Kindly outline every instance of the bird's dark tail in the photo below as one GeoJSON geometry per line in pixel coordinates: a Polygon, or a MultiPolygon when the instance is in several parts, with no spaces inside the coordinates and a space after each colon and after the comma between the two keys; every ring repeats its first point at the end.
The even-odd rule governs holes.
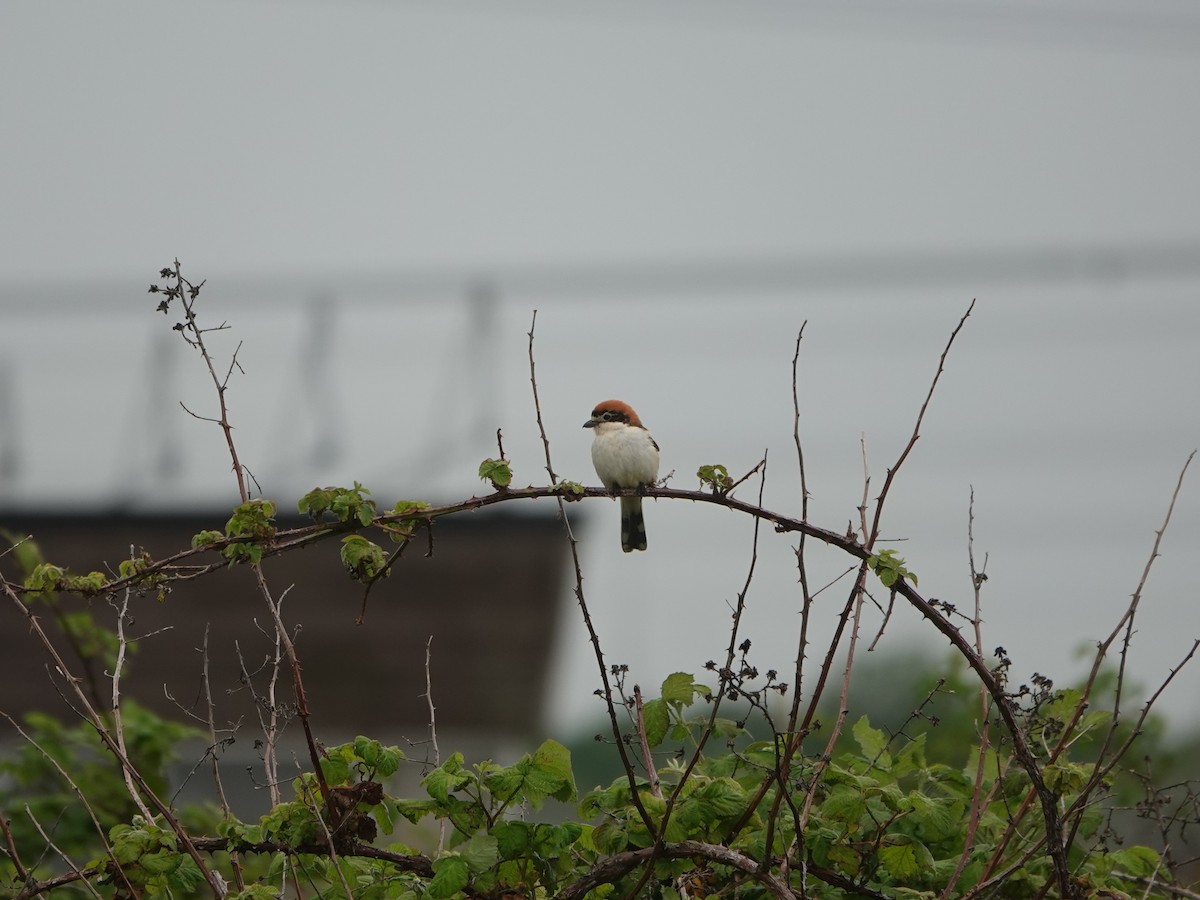
{"type": "Polygon", "coordinates": [[[621,511],[621,539],[623,552],[628,552],[647,549],[647,541],[642,509],[642,497],[620,497],[621,511]]]}

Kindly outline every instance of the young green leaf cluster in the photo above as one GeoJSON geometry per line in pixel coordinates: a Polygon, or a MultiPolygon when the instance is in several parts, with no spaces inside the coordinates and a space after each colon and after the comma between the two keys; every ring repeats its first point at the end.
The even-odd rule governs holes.
{"type": "Polygon", "coordinates": [[[892,549],[884,549],[870,556],[867,561],[868,566],[879,578],[885,587],[891,588],[899,581],[907,580],[915,586],[919,583],[916,574],[907,569],[905,561],[892,549]]]}
{"type": "Polygon", "coordinates": [[[230,538],[245,538],[250,540],[237,540],[226,545],[222,552],[231,565],[247,562],[255,564],[261,561],[264,549],[262,543],[276,534],[276,527],[274,523],[275,507],[271,501],[259,498],[250,500],[237,506],[225,527],[225,535],[230,538]]]}

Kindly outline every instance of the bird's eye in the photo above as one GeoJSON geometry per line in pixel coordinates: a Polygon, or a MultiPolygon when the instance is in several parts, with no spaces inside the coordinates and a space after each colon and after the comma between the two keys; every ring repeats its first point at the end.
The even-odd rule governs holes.
{"type": "Polygon", "coordinates": [[[604,413],[603,418],[609,421],[613,421],[621,419],[621,412],[611,410],[604,413]]]}

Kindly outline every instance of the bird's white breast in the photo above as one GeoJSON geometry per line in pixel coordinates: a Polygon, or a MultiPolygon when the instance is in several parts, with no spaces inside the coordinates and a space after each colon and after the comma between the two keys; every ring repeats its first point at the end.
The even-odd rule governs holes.
{"type": "Polygon", "coordinates": [[[623,487],[633,487],[654,482],[657,478],[659,463],[659,452],[650,434],[644,429],[623,424],[606,422],[598,425],[592,447],[592,459],[597,473],[606,488],[623,487]]]}

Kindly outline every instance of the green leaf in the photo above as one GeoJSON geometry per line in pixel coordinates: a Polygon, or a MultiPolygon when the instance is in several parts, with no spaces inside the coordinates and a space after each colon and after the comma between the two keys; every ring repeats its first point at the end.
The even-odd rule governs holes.
{"type": "Polygon", "coordinates": [[[378,825],[381,832],[386,835],[390,835],[394,830],[395,827],[394,806],[385,801],[371,807],[371,813],[378,825]]]}
{"type": "Polygon", "coordinates": [[[395,801],[392,805],[396,813],[413,824],[417,823],[420,819],[429,814],[439,812],[443,807],[434,800],[423,800],[401,799],[395,801]]]}
{"type": "Polygon", "coordinates": [[[691,705],[695,692],[694,675],[687,673],[677,672],[670,675],[664,680],[661,690],[661,697],[666,702],[683,706],[691,705]]]}
{"type": "Polygon", "coordinates": [[[322,771],[327,782],[337,785],[349,782],[351,770],[351,762],[340,756],[331,753],[328,757],[321,758],[320,763],[322,771]]]}
{"type": "Polygon", "coordinates": [[[905,835],[888,835],[879,850],[880,861],[886,871],[895,879],[908,880],[933,866],[933,859],[927,848],[921,843],[905,835]]]}
{"type": "Polygon", "coordinates": [[[359,535],[348,535],[342,539],[342,545],[340,556],[342,563],[353,578],[360,581],[368,581],[384,570],[387,564],[387,554],[376,544],[359,535]]]}
{"type": "Polygon", "coordinates": [[[506,821],[496,824],[491,833],[495,839],[499,856],[504,859],[516,859],[527,853],[531,845],[531,837],[533,826],[525,822],[519,821],[506,821]]]}
{"type": "Polygon", "coordinates": [[[964,805],[959,801],[953,801],[933,799],[917,791],[911,791],[908,796],[915,818],[919,826],[919,832],[924,839],[933,842],[945,840],[961,830],[964,805]]]}
{"type": "Polygon", "coordinates": [[[433,861],[434,878],[428,883],[426,896],[435,900],[447,900],[467,886],[469,882],[469,869],[465,860],[457,856],[445,856],[433,861]]]}
{"type": "MultiPolygon", "coordinates": [[[[926,764],[925,744],[926,740],[926,733],[921,733],[905,744],[896,755],[894,763],[890,770],[897,778],[925,768],[926,764]]],[[[977,759],[977,754],[972,757],[977,759]]]]}
{"type": "Polygon", "coordinates": [[[840,786],[833,790],[820,807],[822,818],[847,823],[856,823],[866,811],[866,802],[858,787],[840,786]]]}
{"type": "Polygon", "coordinates": [[[1151,876],[1159,869],[1161,862],[1159,854],[1152,849],[1142,846],[1134,846],[1110,853],[1108,856],[1122,875],[1126,875],[1138,878],[1145,878],[1151,876]]]}
{"type": "Polygon", "coordinates": [[[308,513],[312,518],[316,519],[324,512],[329,510],[332,506],[334,494],[339,489],[332,487],[316,488],[300,498],[297,505],[299,513],[308,513]]]}
{"type": "Polygon", "coordinates": [[[732,488],[733,482],[729,475],[726,467],[720,464],[700,466],[696,473],[702,488],[706,486],[711,487],[715,493],[724,493],[732,488]]]}
{"type": "Polygon", "coordinates": [[[898,580],[909,579],[915,587],[918,582],[917,576],[906,568],[904,560],[898,556],[895,550],[886,549],[868,558],[867,563],[869,568],[878,576],[885,587],[893,587],[898,580]]]}
{"type": "Polygon", "coordinates": [[[623,824],[615,820],[610,819],[602,822],[593,829],[592,838],[597,851],[606,855],[612,855],[623,851],[629,846],[629,836],[623,824]]]}
{"type": "Polygon", "coordinates": [[[493,834],[476,834],[458,848],[461,857],[473,872],[479,873],[491,869],[500,859],[498,840],[493,834]]]}
{"type": "Polygon", "coordinates": [[[192,549],[199,549],[210,546],[223,538],[222,532],[211,530],[202,530],[192,537],[191,543],[192,549]]]}
{"type": "Polygon", "coordinates": [[[1046,765],[1043,771],[1046,785],[1051,791],[1061,795],[1076,793],[1086,784],[1092,771],[1090,767],[1064,761],[1046,765]]]}
{"type": "Polygon", "coordinates": [[[512,473],[509,460],[504,459],[496,460],[488,458],[480,464],[478,473],[481,480],[490,481],[495,490],[502,490],[508,487],[512,481],[512,473]]]}
{"type": "Polygon", "coordinates": [[[484,779],[484,783],[488,790],[496,797],[506,801],[515,798],[526,782],[528,771],[532,764],[528,754],[518,764],[489,771],[484,779]]]}
{"type": "MultiPolygon", "coordinates": [[[[38,590],[53,591],[61,589],[65,573],[64,568],[48,563],[42,563],[37,566],[24,582],[25,587],[32,590],[38,590]]],[[[126,560],[121,563],[122,574],[124,575],[124,563],[133,561],[126,560]]]]}
{"type": "Polygon", "coordinates": [[[652,748],[659,746],[665,737],[669,726],[669,720],[668,709],[665,702],[660,699],[655,699],[645,703],[643,707],[643,717],[645,725],[645,735],[648,745],[652,748]]]}
{"type": "Polygon", "coordinates": [[[702,800],[716,817],[723,818],[739,815],[744,811],[746,803],[746,794],[742,787],[731,778],[724,777],[713,780],[692,793],[691,798],[702,800]]]}
{"type": "Polygon", "coordinates": [[[861,750],[864,757],[868,760],[873,760],[886,748],[888,741],[886,736],[882,731],[872,728],[868,716],[864,715],[853,725],[852,733],[861,750]]]}
{"type": "Polygon", "coordinates": [[[827,853],[828,860],[839,870],[845,874],[853,876],[858,874],[861,864],[860,854],[851,847],[841,844],[830,847],[827,853]]]}
{"type": "Polygon", "coordinates": [[[576,787],[572,769],[570,752],[563,744],[551,739],[544,742],[534,753],[533,760],[536,772],[552,782],[555,786],[549,793],[554,799],[566,802],[576,798],[576,787]]]}
{"type": "Polygon", "coordinates": [[[433,770],[423,779],[423,783],[430,796],[444,803],[449,802],[449,794],[460,789],[471,781],[471,775],[462,770],[463,755],[456,752],[441,766],[433,770]]]}
{"type": "Polygon", "coordinates": [[[275,513],[275,506],[271,501],[260,498],[241,504],[235,508],[233,514],[226,524],[225,532],[227,536],[267,538],[275,533],[273,521],[275,513]]]}
{"type": "Polygon", "coordinates": [[[73,591],[86,595],[92,595],[102,590],[107,581],[105,574],[96,570],[85,575],[68,575],[64,583],[64,588],[69,591],[73,591]]]}
{"type": "Polygon", "coordinates": [[[193,859],[187,856],[175,856],[178,863],[171,872],[169,878],[169,883],[187,893],[192,893],[205,881],[205,877],[193,859]]]}

